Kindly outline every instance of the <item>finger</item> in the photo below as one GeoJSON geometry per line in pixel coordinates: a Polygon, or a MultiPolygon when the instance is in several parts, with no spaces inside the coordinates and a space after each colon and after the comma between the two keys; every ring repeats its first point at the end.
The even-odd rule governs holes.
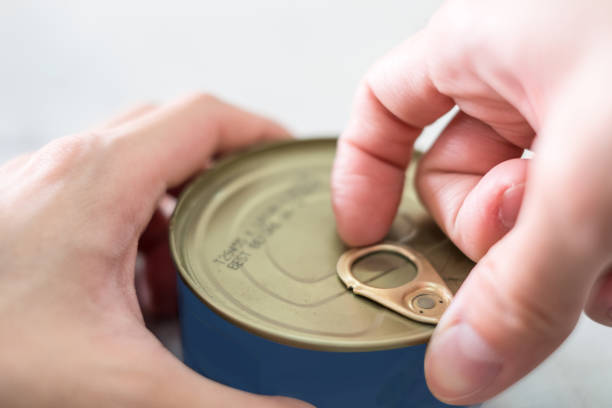
{"type": "Polygon", "coordinates": [[[585,310],[586,314],[593,320],[601,324],[608,326],[612,326],[612,267],[607,267],[605,271],[598,279],[592,290],[586,305],[585,310]]]}
{"type": "Polygon", "coordinates": [[[416,184],[421,198],[436,221],[457,246],[467,255],[475,260],[480,259],[493,244],[509,231],[517,217],[522,199],[526,177],[528,161],[520,159],[523,149],[514,145],[503,138],[488,125],[465,114],[461,111],[446,128],[432,147],[421,160],[416,179],[416,184]]]}
{"type": "Polygon", "coordinates": [[[609,261],[609,249],[612,244],[612,223],[609,217],[609,209],[612,205],[612,189],[608,181],[608,153],[612,146],[606,130],[589,128],[594,123],[601,125],[603,119],[575,121],[568,111],[563,111],[547,121],[538,141],[536,155],[531,166],[521,210],[515,227],[482,258],[463,285],[435,332],[428,349],[425,366],[427,380],[431,389],[440,399],[457,404],[470,404],[490,398],[503,390],[529,372],[561,344],[574,327],[597,275],[609,261]],[[560,142],[560,135],[582,135],[581,145],[560,142]]]}
{"type": "Polygon", "coordinates": [[[153,193],[157,197],[169,187],[177,186],[189,177],[206,166],[212,156],[243,148],[257,142],[287,138],[288,132],[276,123],[226,104],[213,97],[205,95],[196,95],[160,108],[153,113],[122,126],[115,139],[119,170],[131,179],[126,185],[150,189],[146,197],[153,193]]]}
{"type": "Polygon", "coordinates": [[[147,251],[155,247],[167,237],[168,231],[169,221],[176,204],[176,199],[169,195],[164,195],[159,201],[157,208],[152,216],[150,221],[146,228],[141,235],[139,239],[139,250],[143,251],[147,251]]]}
{"type": "MultiPolygon", "coordinates": [[[[194,176],[189,177],[185,180],[179,184],[168,189],[167,192],[168,195],[175,198],[178,198],[184,189],[193,182],[194,179],[197,178],[197,174],[193,175],[194,176]]],[[[202,171],[205,171],[213,167],[215,163],[213,160],[209,160],[206,164],[203,165],[202,171]]]]}
{"type": "Polygon", "coordinates": [[[158,208],[154,213],[147,227],[141,236],[139,242],[139,265],[136,276],[136,291],[143,314],[148,319],[158,319],[175,317],[178,311],[177,304],[176,271],[170,255],[168,236],[169,220],[176,202],[173,198],[166,196],[160,202],[158,208]]]}
{"type": "Polygon", "coordinates": [[[138,118],[155,111],[158,107],[157,105],[150,103],[138,105],[120,113],[114,117],[105,122],[104,122],[94,128],[101,130],[106,130],[111,129],[129,122],[130,121],[138,118]]]}
{"type": "Polygon", "coordinates": [[[173,318],[178,315],[177,278],[177,273],[170,254],[168,239],[166,239],[144,253],[144,261],[145,265],[144,274],[148,292],[148,303],[144,303],[143,314],[149,319],[162,319],[173,318]]]}
{"type": "Polygon", "coordinates": [[[427,40],[421,32],[392,52],[376,65],[361,84],[357,92],[350,120],[338,143],[338,150],[332,176],[332,194],[339,234],[349,245],[365,245],[381,239],[386,233],[397,210],[403,187],[405,169],[409,162],[414,141],[424,126],[432,122],[453,107],[453,101],[436,90],[427,71],[427,40]]]}
{"type": "MultiPolygon", "coordinates": [[[[121,159],[119,175],[123,184],[132,191],[131,196],[139,196],[141,204],[146,205],[157,197],[161,190],[168,188],[172,195],[177,194],[194,172],[208,167],[213,156],[224,154],[259,141],[287,138],[287,132],[277,124],[225,104],[212,97],[199,96],[185,99],[138,118],[127,121],[118,131],[121,149],[116,149],[121,159]],[[144,185],[150,188],[139,195],[133,193],[144,185]]],[[[167,233],[168,221],[175,202],[167,195],[153,215],[139,241],[140,263],[135,278],[138,297],[143,313],[149,317],[167,317],[176,315],[176,274],[169,254],[167,233]]]]}
{"type": "MultiPolygon", "coordinates": [[[[171,188],[167,191],[168,194],[173,197],[178,198],[184,189],[192,182],[195,177],[195,176],[189,178],[185,181],[171,188]]],[[[209,166],[210,165],[205,165],[205,171],[209,166]]]]}

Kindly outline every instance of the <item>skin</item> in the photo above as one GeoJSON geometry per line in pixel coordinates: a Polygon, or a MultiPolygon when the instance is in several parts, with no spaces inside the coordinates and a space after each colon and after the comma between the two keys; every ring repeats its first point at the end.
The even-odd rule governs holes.
{"type": "Polygon", "coordinates": [[[340,235],[349,245],[369,245],[383,238],[395,214],[413,144],[422,129],[456,105],[461,109],[423,159],[415,181],[420,195],[440,227],[477,264],[437,328],[428,349],[424,368],[428,384],[435,396],[452,404],[472,404],[491,398],[530,372],[563,342],[572,331],[582,311],[600,323],[612,326],[612,185],[610,181],[612,142],[612,93],[607,90],[612,64],[612,53],[609,42],[612,37],[612,4],[608,1],[577,2],[570,0],[516,1],[448,1],[422,30],[385,56],[365,76],[356,95],[352,116],[341,138],[332,180],[334,206],[340,235]],[[536,152],[532,160],[519,159],[525,147],[536,152]]]}
{"type": "Polygon", "coordinates": [[[142,106],[89,131],[56,140],[35,153],[16,158],[0,168],[0,224],[0,323],[0,406],[15,407],[168,407],[305,407],[310,405],[289,398],[258,396],[229,388],[199,376],[170,354],[145,326],[135,288],[135,266],[137,255],[141,257],[139,285],[144,309],[153,315],[173,313],[173,298],[160,303],[158,289],[173,275],[167,251],[167,213],[172,204],[170,194],[216,157],[258,142],[287,136],[286,131],[277,124],[230,106],[210,96],[195,95],[164,106],[142,106]]]}

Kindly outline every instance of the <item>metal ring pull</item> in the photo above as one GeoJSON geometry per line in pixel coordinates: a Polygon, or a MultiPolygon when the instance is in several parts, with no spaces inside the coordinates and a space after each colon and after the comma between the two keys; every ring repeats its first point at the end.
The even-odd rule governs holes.
{"type": "Polygon", "coordinates": [[[337,273],[344,284],[356,294],[366,297],[396,312],[416,321],[431,324],[437,324],[443,313],[449,306],[453,296],[451,292],[435,269],[423,255],[411,248],[403,245],[384,243],[368,247],[352,249],[345,252],[339,259],[337,265],[337,273]],[[416,266],[417,274],[414,279],[407,283],[398,287],[388,289],[371,287],[361,282],[353,275],[352,267],[355,262],[367,256],[379,252],[385,252],[398,254],[406,258],[416,266]]]}

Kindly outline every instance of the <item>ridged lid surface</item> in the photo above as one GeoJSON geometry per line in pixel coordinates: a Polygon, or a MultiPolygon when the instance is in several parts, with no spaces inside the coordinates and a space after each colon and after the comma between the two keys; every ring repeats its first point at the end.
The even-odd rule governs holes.
{"type": "MultiPolygon", "coordinates": [[[[274,341],[302,348],[331,351],[367,351],[396,348],[426,342],[433,331],[433,326],[413,321],[349,291],[339,279],[335,269],[339,257],[347,249],[337,236],[330,195],[330,175],[336,144],[335,139],[310,139],[270,145],[227,159],[195,180],[181,195],[171,223],[170,234],[171,251],[182,278],[202,301],[224,318],[249,331],[274,341]]],[[[412,187],[413,164],[411,165],[401,206],[387,240],[408,245],[425,255],[454,293],[474,265],[442,233],[421,205],[412,187]]],[[[416,273],[413,265],[402,257],[389,253],[377,253],[354,263],[353,272],[362,281],[377,287],[393,287],[409,281],[416,273]]]]}

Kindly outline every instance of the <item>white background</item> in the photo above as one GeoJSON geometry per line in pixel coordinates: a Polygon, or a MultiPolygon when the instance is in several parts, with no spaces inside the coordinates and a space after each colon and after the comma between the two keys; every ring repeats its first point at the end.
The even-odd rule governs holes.
{"type": "MultiPolygon", "coordinates": [[[[347,119],[354,88],[369,65],[388,50],[424,25],[440,1],[323,1],[241,0],[219,1],[76,1],[29,1],[3,0],[0,4],[0,163],[20,152],[35,149],[53,138],[82,130],[135,103],[166,100],[197,90],[210,92],[239,105],[275,117],[299,135],[332,134],[340,131],[347,119]]],[[[500,396],[484,405],[489,408],[506,407],[612,407],[612,331],[583,318],[572,336],[559,350],[532,374],[500,396]]]]}

